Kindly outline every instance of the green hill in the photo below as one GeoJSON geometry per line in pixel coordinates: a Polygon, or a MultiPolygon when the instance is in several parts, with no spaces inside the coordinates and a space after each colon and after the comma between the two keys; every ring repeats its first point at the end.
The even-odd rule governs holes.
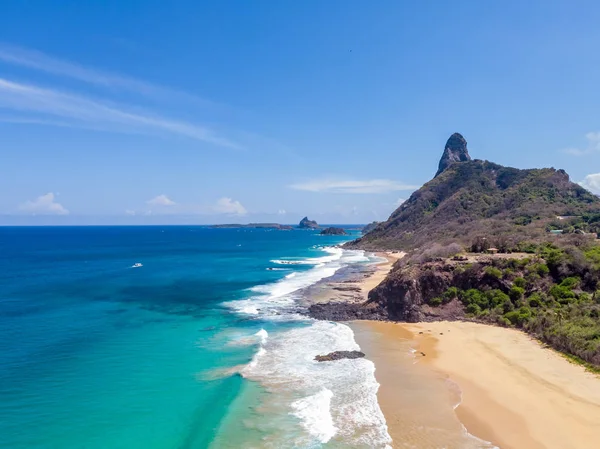
{"type": "Polygon", "coordinates": [[[433,240],[439,243],[459,242],[466,245],[477,236],[485,236],[491,240],[506,237],[516,240],[529,240],[543,237],[558,216],[578,217],[582,230],[599,231],[590,221],[594,221],[593,212],[600,211],[600,199],[569,179],[565,171],[552,168],[522,170],[480,160],[471,160],[466,147],[466,142],[460,134],[454,134],[447,142],[437,176],[412,194],[387,220],[353,243],[352,246],[374,249],[411,249],[425,245],[433,240]]]}

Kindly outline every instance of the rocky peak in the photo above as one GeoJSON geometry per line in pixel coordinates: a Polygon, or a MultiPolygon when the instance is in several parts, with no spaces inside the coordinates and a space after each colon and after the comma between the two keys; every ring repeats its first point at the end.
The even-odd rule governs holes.
{"type": "Polygon", "coordinates": [[[299,228],[308,229],[317,228],[319,227],[316,221],[312,220],[309,220],[308,217],[304,217],[300,222],[299,224],[299,228]]]}
{"type": "Polygon", "coordinates": [[[443,155],[440,161],[438,170],[435,176],[437,176],[450,166],[452,164],[456,162],[462,162],[471,160],[467,147],[467,142],[463,136],[458,133],[454,133],[447,141],[443,155]]]}

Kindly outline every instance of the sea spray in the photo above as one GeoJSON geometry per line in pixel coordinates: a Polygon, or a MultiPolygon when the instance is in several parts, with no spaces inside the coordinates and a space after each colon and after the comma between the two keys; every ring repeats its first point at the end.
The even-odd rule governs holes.
{"type": "Polygon", "coordinates": [[[292,414],[301,420],[302,425],[310,435],[314,437],[321,443],[327,443],[335,434],[337,430],[333,422],[330,409],[333,394],[328,388],[323,388],[321,391],[311,396],[294,401],[290,406],[293,410],[292,414]]]}
{"type": "Polygon", "coordinates": [[[388,434],[385,419],[379,407],[376,394],[379,386],[374,376],[375,366],[367,359],[342,360],[321,363],[314,360],[316,355],[342,350],[359,350],[351,329],[343,324],[319,321],[314,321],[307,325],[270,336],[265,345],[261,347],[252,360],[242,371],[243,377],[260,382],[277,400],[288,404],[288,412],[299,419],[299,424],[307,432],[293,443],[302,447],[315,438],[339,441],[352,447],[385,447],[391,440],[388,434]],[[308,419],[309,412],[321,416],[319,420],[308,419]],[[323,420],[326,412],[328,417],[323,420]]]}

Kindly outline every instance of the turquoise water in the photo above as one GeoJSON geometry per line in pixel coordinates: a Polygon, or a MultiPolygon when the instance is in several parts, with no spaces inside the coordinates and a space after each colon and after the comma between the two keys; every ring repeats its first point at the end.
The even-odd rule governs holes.
{"type": "MultiPolygon", "coordinates": [[[[333,345],[355,345],[343,326],[327,323],[316,324],[298,316],[298,291],[348,264],[368,261],[362,254],[329,248],[350,237],[320,236],[314,231],[276,231],[252,229],[213,229],[202,227],[76,227],[0,228],[0,446],[8,448],[141,448],[145,449],[227,447],[284,447],[293,440],[297,446],[343,445],[344,430],[333,421],[330,429],[315,430],[301,397],[314,393],[318,397],[307,405],[327,403],[335,420],[335,400],[343,407],[356,399],[343,399],[326,371],[315,372],[320,384],[293,383],[295,370],[306,370],[301,361],[291,359],[285,345],[290,339],[323,336],[333,345]],[[335,395],[328,403],[326,390],[335,395]],[[278,387],[284,394],[274,395],[278,387]]],[[[368,377],[369,366],[359,363],[352,366],[368,377]]]]}

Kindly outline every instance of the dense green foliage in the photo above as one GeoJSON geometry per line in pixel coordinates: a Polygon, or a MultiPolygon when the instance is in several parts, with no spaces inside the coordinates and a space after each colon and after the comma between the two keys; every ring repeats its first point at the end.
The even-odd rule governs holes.
{"type": "Polygon", "coordinates": [[[480,240],[483,246],[474,252],[484,251],[491,244],[504,253],[523,240],[531,241],[545,237],[552,226],[573,226],[573,230],[579,230],[587,232],[600,231],[600,199],[575,183],[570,182],[568,175],[562,170],[548,169],[521,170],[492,163],[487,161],[475,160],[454,164],[414,193],[389,218],[359,240],[356,245],[364,247],[405,250],[426,245],[431,242],[431,237],[436,235],[436,242],[444,244],[454,240],[470,246],[475,236],[487,237],[487,241],[480,240]],[[567,220],[558,220],[557,216],[576,217],[573,225],[567,220]]]}
{"type": "Polygon", "coordinates": [[[455,265],[452,284],[443,294],[428,301],[429,306],[439,307],[452,300],[459,299],[465,307],[465,312],[475,319],[523,329],[558,349],[600,367],[600,274],[597,257],[600,252],[600,246],[592,245],[582,248],[567,247],[563,248],[550,244],[535,245],[535,255],[520,259],[492,258],[490,266],[477,263],[455,265]]]}

